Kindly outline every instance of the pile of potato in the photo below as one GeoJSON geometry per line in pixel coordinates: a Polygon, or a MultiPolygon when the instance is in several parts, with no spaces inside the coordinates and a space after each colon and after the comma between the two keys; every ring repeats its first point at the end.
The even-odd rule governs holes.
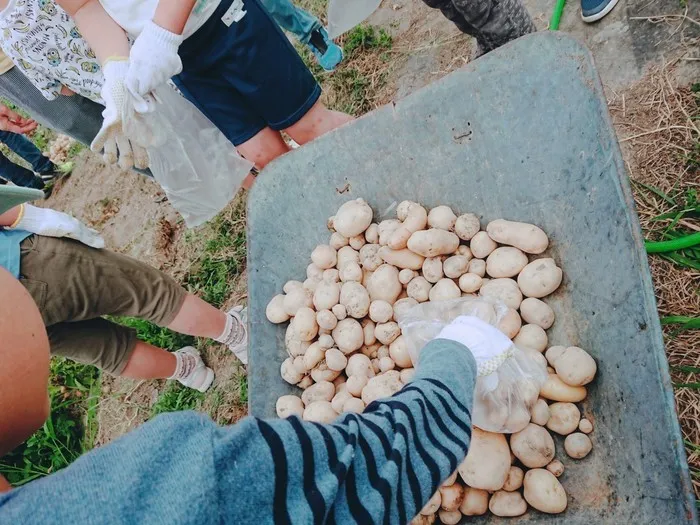
{"type": "Polygon", "coordinates": [[[274,323],[289,322],[284,342],[289,356],[281,366],[282,379],[303,389],[301,396],[287,395],[277,399],[278,417],[297,415],[308,421],[330,422],[343,412],[362,412],[369,402],[397,393],[413,377],[413,365],[398,322],[402,314],[419,303],[480,296],[498,299],[509,307],[498,326],[525,354],[547,366],[549,374],[520,431],[508,436],[474,428],[470,451],[460,467],[445,482],[412,523],[433,523],[438,517],[443,524],[457,524],[463,517],[491,513],[508,518],[524,514],[529,506],[547,513],[564,512],[568,498],[558,479],[565,467],[555,456],[555,444],[550,432],[566,437],[563,447],[570,458],[583,459],[591,450],[592,422],[582,417],[576,403],[583,401],[596,372],[596,362],[580,347],[549,346],[547,331],[555,322],[554,312],[542,299],[560,287],[563,273],[553,259],[529,257],[543,253],[550,244],[546,234],[538,226],[498,219],[488,223],[484,232],[477,216],[469,213],[458,216],[447,206],[438,206],[428,211],[418,203],[403,200],[397,207],[397,218],[373,223],[373,210],[363,199],[345,202],[327,224],[332,233],[328,245],[319,245],[313,250],[305,281],[288,281],[283,288],[284,294],[274,296],[266,308],[267,319],[274,323]]]}

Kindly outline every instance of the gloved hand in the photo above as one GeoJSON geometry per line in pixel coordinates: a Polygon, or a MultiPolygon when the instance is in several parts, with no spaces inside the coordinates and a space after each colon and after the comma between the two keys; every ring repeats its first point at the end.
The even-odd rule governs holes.
{"type": "Polygon", "coordinates": [[[24,204],[22,214],[18,221],[13,225],[12,229],[24,230],[38,235],[58,238],[64,237],[76,240],[88,246],[99,249],[104,248],[105,244],[104,240],[97,231],[89,228],[76,219],[64,213],[49,209],[38,208],[28,204],[24,204]]]}
{"type": "Polygon", "coordinates": [[[122,169],[129,169],[135,166],[144,169],[148,167],[148,155],[144,146],[134,142],[124,133],[124,124],[126,112],[134,113],[127,101],[129,94],[125,85],[125,80],[129,65],[127,59],[114,59],[107,62],[103,67],[103,72],[105,80],[101,93],[103,99],[105,103],[105,109],[102,114],[103,118],[103,125],[91,145],[92,151],[98,153],[104,150],[103,157],[106,163],[113,164],[117,162],[122,169]]]}
{"type": "Polygon", "coordinates": [[[470,350],[477,363],[478,376],[487,376],[491,374],[507,359],[513,354],[513,344],[508,337],[495,327],[474,316],[459,316],[453,322],[442,329],[437,338],[452,340],[462,344],[470,350]]]}
{"type": "Polygon", "coordinates": [[[158,87],[182,71],[182,63],[178,53],[178,49],[183,40],[182,35],[178,35],[163,28],[149,20],[135,42],[130,51],[130,64],[126,79],[127,88],[135,100],[135,108],[137,112],[142,113],[148,112],[154,109],[145,97],[158,87]]]}

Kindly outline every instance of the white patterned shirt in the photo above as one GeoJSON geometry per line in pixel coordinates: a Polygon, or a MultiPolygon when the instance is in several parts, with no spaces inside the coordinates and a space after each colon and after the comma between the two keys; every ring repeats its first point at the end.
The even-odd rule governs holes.
{"type": "Polygon", "coordinates": [[[99,63],[94,53],[80,33],[71,17],[53,0],[10,0],[6,8],[0,12],[0,46],[7,55],[48,100],[54,100],[60,93],[62,84],[79,94],[99,103],[103,103],[100,93],[104,81],[99,63]]]}

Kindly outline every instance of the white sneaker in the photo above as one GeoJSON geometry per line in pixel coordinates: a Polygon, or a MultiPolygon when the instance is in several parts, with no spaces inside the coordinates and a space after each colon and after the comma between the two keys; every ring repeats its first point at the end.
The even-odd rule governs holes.
{"type": "Polygon", "coordinates": [[[181,349],[175,352],[178,363],[175,375],[172,377],[185,386],[203,392],[209,389],[214,379],[214,374],[213,370],[204,364],[199,353],[195,348],[189,346],[181,349]]]}
{"type": "Polygon", "coordinates": [[[234,318],[236,324],[233,328],[230,340],[227,345],[234,354],[244,365],[248,365],[248,341],[247,318],[247,308],[239,305],[231,309],[227,314],[234,318]]]}

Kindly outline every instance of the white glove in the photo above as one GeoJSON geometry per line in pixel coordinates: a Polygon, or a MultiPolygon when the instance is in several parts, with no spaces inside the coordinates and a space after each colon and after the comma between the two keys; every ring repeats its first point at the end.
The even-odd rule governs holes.
{"type": "Polygon", "coordinates": [[[38,208],[28,204],[24,204],[23,215],[12,228],[22,230],[43,236],[59,238],[63,237],[76,240],[88,246],[99,249],[104,248],[105,242],[98,232],[86,226],[76,219],[64,213],[49,209],[38,208]]]}
{"type": "Polygon", "coordinates": [[[478,376],[487,376],[495,371],[503,362],[513,354],[513,344],[508,337],[495,327],[474,316],[459,316],[453,322],[442,329],[437,338],[452,340],[462,344],[470,350],[474,357],[477,364],[478,376]]]}
{"type": "Polygon", "coordinates": [[[105,103],[105,108],[102,114],[103,118],[103,125],[91,145],[92,151],[98,153],[104,150],[103,157],[106,163],[113,164],[117,162],[122,169],[129,169],[135,166],[144,169],[148,167],[148,155],[144,146],[134,142],[124,133],[124,121],[127,112],[134,113],[127,101],[129,95],[125,85],[125,79],[129,66],[128,60],[111,60],[102,67],[105,81],[101,91],[101,95],[105,103]]]}
{"type": "Polygon", "coordinates": [[[154,109],[145,97],[155,89],[182,71],[182,63],[178,53],[178,49],[183,40],[182,35],[178,35],[163,28],[149,20],[131,48],[129,68],[126,79],[126,86],[135,100],[135,108],[137,112],[144,113],[154,109]]]}

